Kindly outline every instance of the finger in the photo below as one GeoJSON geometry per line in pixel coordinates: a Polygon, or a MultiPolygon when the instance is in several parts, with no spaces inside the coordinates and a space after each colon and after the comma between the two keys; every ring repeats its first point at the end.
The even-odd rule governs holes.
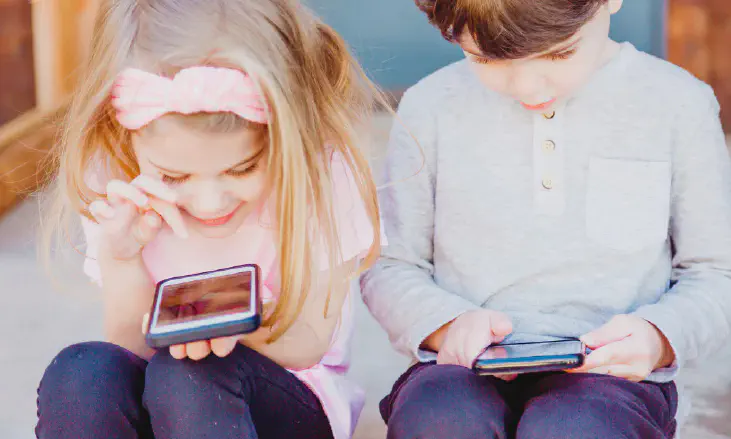
{"type": "Polygon", "coordinates": [[[643,381],[650,373],[639,367],[621,364],[615,364],[601,367],[589,371],[589,373],[613,376],[619,378],[626,379],[630,381],[637,382],[643,381]]]}
{"type": "Polygon", "coordinates": [[[169,348],[171,356],[176,359],[181,360],[187,357],[186,345],[174,345],[169,348]]]}
{"type": "Polygon", "coordinates": [[[89,213],[99,222],[106,220],[110,220],[114,218],[115,214],[114,210],[106,201],[102,200],[96,200],[89,205],[89,213]]]}
{"type": "Polygon", "coordinates": [[[149,211],[138,218],[136,225],[132,230],[133,236],[137,243],[143,246],[149,243],[154,239],[161,227],[162,223],[160,216],[155,211],[149,211]]]}
{"type": "Polygon", "coordinates": [[[515,380],[518,376],[518,374],[498,374],[493,376],[507,382],[509,382],[515,380]]]}
{"type": "Polygon", "coordinates": [[[164,201],[155,199],[150,199],[150,207],[155,210],[170,227],[176,235],[182,238],[187,238],[189,235],[182,216],[179,209],[176,205],[168,203],[164,201]]]}
{"type": "Polygon", "coordinates": [[[187,343],[186,348],[187,355],[190,359],[198,361],[208,356],[211,352],[211,347],[209,341],[204,340],[187,343]]]}
{"type": "Polygon", "coordinates": [[[145,194],[135,187],[119,180],[111,180],[107,186],[107,196],[112,203],[113,204],[118,204],[123,201],[126,200],[143,209],[147,207],[149,203],[149,198],[145,194]]]}
{"type": "Polygon", "coordinates": [[[459,365],[469,368],[473,368],[476,360],[485,350],[490,344],[491,340],[486,340],[482,337],[477,337],[467,336],[465,338],[464,347],[458,354],[459,365]]]}
{"type": "Polygon", "coordinates": [[[146,335],[148,331],[148,327],[150,315],[151,314],[147,313],[143,315],[142,324],[142,331],[143,335],[146,335]]]}
{"type": "Polygon", "coordinates": [[[631,325],[629,325],[625,316],[616,316],[607,323],[601,327],[593,331],[582,336],[581,339],[589,348],[598,348],[611,343],[617,342],[631,335],[631,325]]]}
{"type": "Polygon", "coordinates": [[[587,356],[585,362],[581,367],[574,369],[575,372],[587,372],[594,369],[614,364],[623,364],[632,354],[635,350],[631,343],[623,340],[618,342],[608,344],[593,351],[587,356]]]}
{"type": "Polygon", "coordinates": [[[442,348],[437,356],[437,364],[442,365],[459,365],[460,363],[455,354],[447,349],[442,348]]]}
{"type": "Polygon", "coordinates": [[[493,341],[500,339],[501,341],[507,336],[513,332],[512,323],[510,319],[506,314],[498,312],[493,312],[490,319],[490,322],[492,334],[494,336],[493,341]]]}
{"type": "Polygon", "coordinates": [[[225,357],[229,355],[236,347],[238,342],[239,336],[233,336],[231,337],[225,337],[213,339],[210,342],[210,346],[212,351],[216,356],[221,357],[225,357]]]}
{"type": "Polygon", "coordinates": [[[144,192],[153,196],[159,199],[173,204],[177,202],[178,197],[176,192],[161,181],[145,175],[140,175],[131,182],[130,184],[136,187],[144,192]]]}

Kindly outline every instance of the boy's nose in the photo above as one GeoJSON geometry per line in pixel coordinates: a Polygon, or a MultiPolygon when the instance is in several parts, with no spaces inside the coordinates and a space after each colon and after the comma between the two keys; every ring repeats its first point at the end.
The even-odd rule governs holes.
{"type": "Polygon", "coordinates": [[[540,104],[550,99],[550,97],[545,95],[547,85],[545,80],[541,74],[532,70],[530,66],[523,65],[514,67],[509,82],[510,94],[522,102],[529,104],[540,104]]]}

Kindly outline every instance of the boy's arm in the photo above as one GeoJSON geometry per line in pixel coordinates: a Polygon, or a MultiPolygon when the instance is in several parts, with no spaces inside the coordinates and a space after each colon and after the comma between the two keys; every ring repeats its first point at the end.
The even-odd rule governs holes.
{"type": "MultiPolygon", "coordinates": [[[[653,324],[666,336],[676,355],[676,366],[681,366],[684,362],[712,352],[722,344],[731,331],[731,162],[720,123],[718,102],[711,96],[706,101],[706,105],[688,108],[683,113],[684,117],[690,118],[695,122],[678,125],[685,128],[677,136],[673,159],[671,233],[674,250],[672,288],[658,303],[642,307],[634,313],[653,324]]],[[[672,377],[676,368],[657,372],[672,377]]]]}
{"type": "Polygon", "coordinates": [[[388,242],[377,264],[361,277],[362,296],[371,313],[386,331],[397,349],[403,353],[418,356],[419,347],[433,333],[462,314],[480,307],[463,298],[448,292],[436,285],[433,278],[433,248],[436,168],[437,164],[436,135],[437,127],[433,113],[439,109],[419,96],[407,91],[401,102],[398,117],[394,122],[389,143],[385,171],[387,188],[382,190],[380,198],[384,226],[388,242]],[[411,136],[418,140],[418,145],[411,136]]]}

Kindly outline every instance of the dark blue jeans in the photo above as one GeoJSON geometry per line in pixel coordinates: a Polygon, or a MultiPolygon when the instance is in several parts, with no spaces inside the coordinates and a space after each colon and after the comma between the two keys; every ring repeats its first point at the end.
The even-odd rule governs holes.
{"type": "Polygon", "coordinates": [[[381,413],[388,426],[388,439],[477,439],[672,439],[676,431],[677,391],[674,384],[634,383],[614,377],[589,374],[526,374],[509,383],[492,377],[482,377],[463,367],[431,364],[416,364],[395,383],[392,393],[381,402],[381,413]]]}
{"type": "Polygon", "coordinates": [[[212,355],[201,361],[175,360],[164,350],[157,353],[149,363],[114,344],[94,342],[75,345],[64,349],[47,368],[39,388],[37,437],[41,439],[183,439],[187,438],[206,439],[242,438],[287,439],[299,437],[332,438],[329,422],[318,399],[310,389],[292,374],[269,359],[252,350],[240,345],[228,357],[220,358],[212,355]]]}

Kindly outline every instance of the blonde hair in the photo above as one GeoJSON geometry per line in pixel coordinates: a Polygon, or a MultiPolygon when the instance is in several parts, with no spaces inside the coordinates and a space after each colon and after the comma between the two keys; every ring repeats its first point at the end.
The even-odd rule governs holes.
{"type": "MultiPolygon", "coordinates": [[[[356,146],[375,103],[385,101],[366,77],[338,35],[294,0],[103,0],[95,27],[89,65],[71,105],[63,137],[55,157],[58,166],[56,204],[50,213],[57,237],[72,216],[79,214],[88,216],[88,204],[100,195],[86,181],[87,173],[102,161],[112,177],[130,180],[140,173],[130,142],[131,133],[119,125],[109,99],[116,75],[129,66],[164,75],[171,75],[184,68],[195,65],[214,65],[238,68],[254,77],[271,109],[271,124],[266,128],[269,141],[268,160],[275,198],[279,232],[278,253],[282,278],[279,300],[263,324],[274,327],[271,339],[275,340],[290,327],[301,311],[319,268],[312,250],[324,239],[331,268],[335,268],[340,260],[338,235],[334,221],[329,151],[341,154],[351,169],[366,207],[374,232],[374,240],[362,267],[371,266],[380,250],[378,209],[376,191],[366,158],[356,146]]],[[[222,130],[242,128],[233,115],[222,113],[177,117],[201,129],[222,130]]]]}

